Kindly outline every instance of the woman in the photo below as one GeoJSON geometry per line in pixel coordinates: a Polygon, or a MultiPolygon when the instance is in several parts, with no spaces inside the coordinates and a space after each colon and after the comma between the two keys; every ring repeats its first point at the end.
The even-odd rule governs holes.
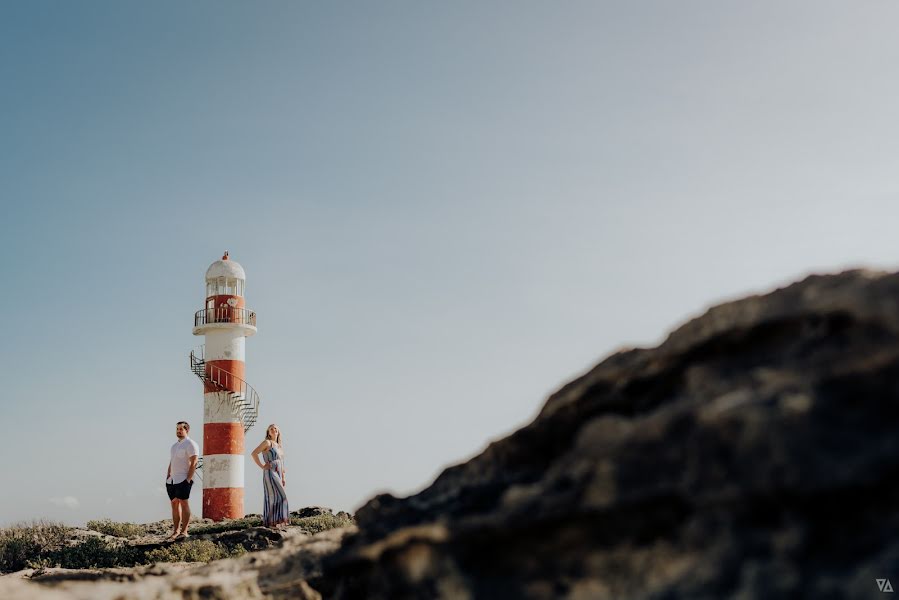
{"type": "Polygon", "coordinates": [[[263,526],[277,528],[288,525],[290,520],[288,504],[285,488],[286,484],[286,471],[284,467],[284,454],[281,442],[281,434],[279,428],[274,423],[267,428],[266,438],[252,453],[253,460],[263,471],[264,504],[263,519],[263,526]],[[264,457],[264,462],[259,459],[259,453],[264,457]]]}

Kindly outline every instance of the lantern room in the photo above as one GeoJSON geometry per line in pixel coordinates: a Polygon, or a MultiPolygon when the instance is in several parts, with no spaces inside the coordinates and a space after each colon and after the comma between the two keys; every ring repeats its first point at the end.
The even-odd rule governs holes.
{"type": "Polygon", "coordinates": [[[205,308],[197,313],[195,320],[195,334],[202,334],[210,326],[225,324],[238,324],[248,326],[243,335],[252,335],[255,331],[255,314],[245,308],[245,301],[244,297],[246,276],[244,270],[239,263],[230,260],[227,251],[221,259],[211,264],[207,270],[205,278],[206,284],[206,293],[205,308]]]}

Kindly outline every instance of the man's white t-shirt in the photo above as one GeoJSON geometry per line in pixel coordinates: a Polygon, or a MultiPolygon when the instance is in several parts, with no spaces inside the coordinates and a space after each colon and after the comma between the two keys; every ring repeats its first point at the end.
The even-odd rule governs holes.
{"type": "Polygon", "coordinates": [[[172,445],[171,450],[171,477],[170,482],[174,484],[180,483],[186,480],[189,468],[189,461],[190,457],[198,455],[199,451],[198,444],[188,437],[172,445]]]}

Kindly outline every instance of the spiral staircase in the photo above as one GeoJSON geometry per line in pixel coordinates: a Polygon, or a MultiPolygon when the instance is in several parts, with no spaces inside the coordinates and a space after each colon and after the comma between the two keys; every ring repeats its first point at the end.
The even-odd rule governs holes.
{"type": "MultiPolygon", "coordinates": [[[[243,426],[244,433],[248,431],[257,421],[261,399],[255,389],[242,379],[215,365],[208,365],[205,360],[205,346],[202,345],[190,352],[190,369],[204,384],[204,389],[212,388],[216,392],[229,400],[233,414],[243,426]]],[[[198,475],[202,468],[203,458],[199,457],[196,469],[198,475]]]]}

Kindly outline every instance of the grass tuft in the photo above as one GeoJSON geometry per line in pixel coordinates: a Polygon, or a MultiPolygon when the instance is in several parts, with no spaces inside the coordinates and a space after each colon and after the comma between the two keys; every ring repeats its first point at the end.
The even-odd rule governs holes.
{"type": "Polygon", "coordinates": [[[347,526],[355,524],[354,520],[347,514],[342,512],[336,515],[328,513],[318,515],[310,517],[291,517],[290,522],[291,526],[298,526],[307,533],[314,534],[330,529],[347,526]]]}
{"type": "Polygon", "coordinates": [[[131,539],[142,536],[147,535],[148,532],[144,526],[139,525],[128,522],[115,522],[108,519],[96,520],[88,521],[87,528],[104,534],[126,539],[131,539]]]}
{"type": "Polygon", "coordinates": [[[247,552],[240,544],[232,548],[207,540],[189,540],[183,542],[157,548],[147,553],[144,557],[144,563],[171,562],[208,562],[225,558],[241,556],[247,552]]]}

